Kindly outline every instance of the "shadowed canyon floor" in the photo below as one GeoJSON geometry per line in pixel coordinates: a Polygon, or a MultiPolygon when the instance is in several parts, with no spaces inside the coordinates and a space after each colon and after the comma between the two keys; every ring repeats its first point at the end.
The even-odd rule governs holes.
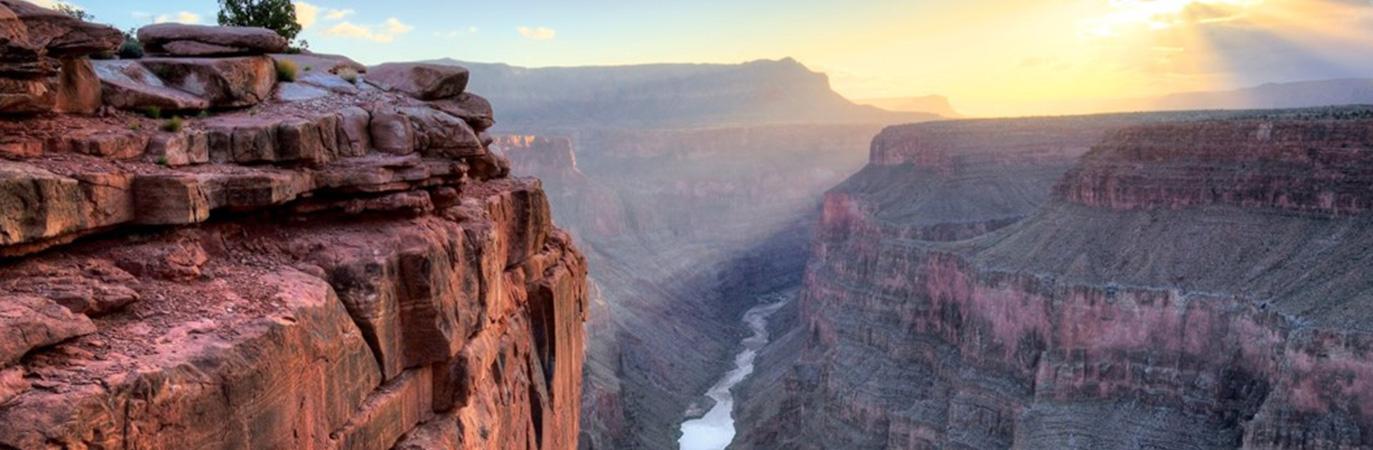
{"type": "Polygon", "coordinates": [[[729,446],[735,436],[734,405],[732,389],[751,375],[755,369],[754,362],[758,351],[769,343],[768,318],[784,306],[789,299],[781,298],[753,307],[744,313],[743,321],[748,327],[752,334],[741,342],[743,348],[735,358],[735,366],[707,391],[706,395],[710,401],[714,402],[701,417],[685,421],[681,424],[682,436],[679,440],[679,447],[684,450],[721,450],[729,446]]]}

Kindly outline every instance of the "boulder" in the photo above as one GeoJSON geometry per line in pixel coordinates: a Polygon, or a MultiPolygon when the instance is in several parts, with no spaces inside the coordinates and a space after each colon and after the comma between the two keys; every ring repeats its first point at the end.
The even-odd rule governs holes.
{"type": "Polygon", "coordinates": [[[490,129],[495,124],[493,108],[489,101],[477,95],[469,93],[464,93],[456,97],[430,102],[430,106],[458,117],[467,122],[471,127],[480,132],[490,129]]]}
{"type": "MultiPolygon", "coordinates": [[[[56,57],[77,56],[113,52],[123,41],[123,35],[115,28],[81,21],[60,12],[40,7],[22,0],[0,0],[0,7],[6,7],[23,25],[27,35],[27,41],[31,48],[42,48],[48,56],[56,57]]],[[[10,33],[14,33],[13,22],[5,19],[6,14],[0,12],[0,28],[8,28],[10,33]],[[7,26],[4,22],[11,22],[7,26]]],[[[4,35],[5,31],[0,31],[0,36],[4,35]]]]}
{"type": "Polygon", "coordinates": [[[367,75],[367,82],[386,90],[400,92],[422,100],[435,100],[459,96],[465,91],[469,78],[469,71],[463,67],[418,63],[389,63],[372,68],[367,75]]]}
{"type": "Polygon", "coordinates": [[[414,128],[408,117],[393,107],[383,107],[370,112],[371,120],[369,128],[373,145],[376,149],[382,152],[395,155],[407,155],[415,152],[414,128]]]}
{"type": "Polygon", "coordinates": [[[116,108],[128,110],[143,110],[151,106],[170,111],[203,110],[210,107],[209,101],[186,92],[169,87],[164,82],[145,67],[136,61],[122,60],[93,61],[94,70],[102,85],[104,103],[116,108]]]}
{"type": "Polygon", "coordinates": [[[414,131],[415,148],[424,156],[435,157],[456,158],[480,155],[484,153],[484,148],[474,130],[460,118],[438,110],[427,107],[405,107],[398,110],[408,117],[414,131]]]}
{"type": "Polygon", "coordinates": [[[165,23],[143,27],[137,33],[138,38],[148,52],[159,55],[202,57],[212,56],[259,55],[287,51],[289,44],[287,40],[272,30],[254,27],[228,27],[165,23]]]}
{"type": "Polygon", "coordinates": [[[159,78],[169,87],[184,91],[208,101],[211,107],[222,108],[232,108],[252,106],[270,98],[277,79],[273,59],[263,56],[255,57],[209,58],[145,58],[139,62],[159,78]]]}
{"type": "Polygon", "coordinates": [[[73,314],[70,310],[47,299],[33,296],[19,295],[0,296],[0,366],[5,366],[16,362],[32,350],[60,343],[66,340],[95,332],[96,328],[92,321],[85,316],[73,314]]]}

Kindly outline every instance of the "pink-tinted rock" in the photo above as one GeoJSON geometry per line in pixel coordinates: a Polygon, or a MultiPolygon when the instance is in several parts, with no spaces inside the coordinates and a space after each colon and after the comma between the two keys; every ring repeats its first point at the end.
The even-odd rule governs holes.
{"type": "Polygon", "coordinates": [[[101,82],[104,104],[117,108],[142,112],[153,107],[168,111],[204,110],[210,107],[210,101],[184,91],[169,87],[159,78],[137,61],[127,60],[93,61],[95,70],[101,82]]]}
{"type": "Polygon", "coordinates": [[[0,368],[0,405],[3,405],[24,392],[31,386],[29,382],[24,379],[23,369],[18,367],[0,368]]]}
{"type": "Polygon", "coordinates": [[[63,58],[61,64],[61,72],[58,78],[58,85],[56,101],[53,111],[58,113],[89,114],[96,112],[102,104],[100,80],[96,75],[89,59],[83,58],[63,58]]]}
{"type": "Polygon", "coordinates": [[[0,337],[0,367],[11,365],[33,350],[57,344],[72,338],[96,332],[96,326],[85,316],[76,315],[66,308],[52,301],[39,297],[23,295],[2,295],[0,299],[0,337]]]}
{"type": "Polygon", "coordinates": [[[429,103],[433,107],[462,119],[478,132],[482,132],[491,128],[495,124],[493,108],[488,100],[472,93],[464,93],[454,98],[438,100],[429,103]]]}
{"type": "Polygon", "coordinates": [[[209,26],[173,23],[165,23],[146,26],[138,30],[137,37],[150,53],[190,57],[256,55],[284,52],[289,46],[287,40],[275,32],[266,28],[248,27],[209,26]]]}
{"type": "Polygon", "coordinates": [[[367,82],[386,90],[403,93],[422,100],[435,100],[459,96],[465,91],[470,74],[468,70],[462,67],[419,63],[390,63],[374,67],[369,70],[366,77],[367,82]]]}
{"type": "Polygon", "coordinates": [[[271,58],[264,56],[250,57],[214,58],[144,58],[138,62],[158,77],[166,86],[183,91],[206,100],[214,108],[232,108],[252,106],[269,99],[276,82],[275,66],[271,58]]]}
{"type": "Polygon", "coordinates": [[[0,0],[0,6],[9,9],[25,26],[28,43],[35,47],[45,49],[47,55],[55,57],[82,56],[113,51],[123,42],[123,35],[112,27],[81,21],[61,12],[40,7],[22,0],[0,0]]]}

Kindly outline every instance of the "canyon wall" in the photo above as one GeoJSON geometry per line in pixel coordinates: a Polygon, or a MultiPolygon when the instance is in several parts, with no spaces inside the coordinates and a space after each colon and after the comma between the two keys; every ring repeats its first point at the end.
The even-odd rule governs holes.
{"type": "MultiPolygon", "coordinates": [[[[1367,187],[1373,178],[1373,110],[1343,109],[1140,116],[1097,132],[1100,141],[1076,163],[1048,170],[1036,145],[987,143],[996,134],[950,135],[942,124],[907,127],[904,152],[875,152],[872,165],[826,196],[794,327],[760,358],[761,374],[745,386],[738,448],[1367,448],[1373,444],[1371,335],[1367,318],[1373,283],[1363,261],[1370,248],[1367,187]],[[1035,188],[1024,208],[989,203],[979,189],[940,189],[959,173],[992,174],[979,182],[1000,193],[1035,188]],[[929,165],[921,180],[889,185],[880,168],[929,165]],[[944,217],[950,232],[922,219],[943,211],[926,203],[970,208],[944,217]]],[[[900,128],[883,134],[896,140],[900,128]]]]}
{"type": "Polygon", "coordinates": [[[147,27],[139,35],[158,54],[145,60],[90,61],[83,55],[111,51],[120,33],[15,0],[0,0],[0,26],[6,46],[27,48],[30,60],[5,59],[0,87],[29,86],[0,96],[0,329],[0,449],[192,448],[255,449],[574,449],[578,437],[588,291],[585,259],[553,221],[540,181],[509,176],[509,162],[489,149],[490,105],[464,90],[469,74],[463,69],[404,64],[365,68],[343,58],[317,55],[265,55],[285,48],[273,31],[173,25],[147,27]],[[90,90],[96,93],[79,115],[56,105],[90,90]],[[179,51],[218,49],[236,56],[187,56],[179,51]],[[282,61],[298,66],[292,78],[278,78],[282,61]]]}
{"type": "Polygon", "coordinates": [[[583,414],[582,448],[675,448],[681,421],[692,411],[705,411],[704,392],[729,366],[742,332],[738,317],[763,294],[798,287],[820,194],[861,165],[879,125],[809,125],[681,130],[588,130],[567,138],[505,136],[495,145],[511,158],[515,173],[535,175],[544,180],[557,222],[569,228],[587,254],[596,290],[588,324],[588,365],[583,414]]]}

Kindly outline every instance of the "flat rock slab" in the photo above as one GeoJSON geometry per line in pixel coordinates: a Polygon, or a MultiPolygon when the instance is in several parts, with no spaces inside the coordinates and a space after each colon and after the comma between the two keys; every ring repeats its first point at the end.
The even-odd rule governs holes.
{"type": "Polygon", "coordinates": [[[463,67],[433,64],[413,63],[390,63],[374,67],[368,72],[367,82],[386,90],[398,92],[423,100],[436,100],[461,95],[466,89],[469,78],[469,71],[463,67]]]}
{"type": "Polygon", "coordinates": [[[208,100],[168,86],[158,77],[137,61],[125,60],[93,61],[95,73],[99,77],[103,90],[103,100],[105,104],[116,108],[128,110],[141,110],[151,107],[172,111],[203,110],[211,107],[208,100]]]}
{"type": "MultiPolygon", "coordinates": [[[[119,31],[112,27],[81,21],[61,12],[37,6],[23,0],[0,0],[0,6],[9,10],[18,21],[22,23],[28,47],[44,49],[47,55],[53,57],[81,56],[114,51],[123,41],[123,36],[119,31]]],[[[3,18],[9,14],[0,13],[0,28],[9,28],[8,32],[0,31],[0,35],[17,33],[13,21],[3,18]]],[[[10,44],[2,44],[0,48],[7,48],[10,44]]]]}
{"type": "Polygon", "coordinates": [[[26,354],[34,349],[53,345],[72,338],[96,332],[95,324],[87,317],[74,314],[66,308],[48,299],[33,296],[19,295],[0,296],[0,360],[0,367],[15,363],[26,354]]]}
{"type": "Polygon", "coordinates": [[[263,56],[251,57],[215,58],[147,58],[140,60],[141,64],[163,81],[164,85],[189,93],[206,100],[215,108],[234,108],[252,106],[269,99],[276,82],[275,66],[271,58],[263,56]]]}
{"type": "Polygon", "coordinates": [[[270,53],[279,53],[287,50],[289,43],[284,37],[269,29],[253,27],[225,27],[167,23],[151,25],[141,28],[136,35],[150,53],[162,55],[202,57],[209,56],[259,55],[270,53]]]}

